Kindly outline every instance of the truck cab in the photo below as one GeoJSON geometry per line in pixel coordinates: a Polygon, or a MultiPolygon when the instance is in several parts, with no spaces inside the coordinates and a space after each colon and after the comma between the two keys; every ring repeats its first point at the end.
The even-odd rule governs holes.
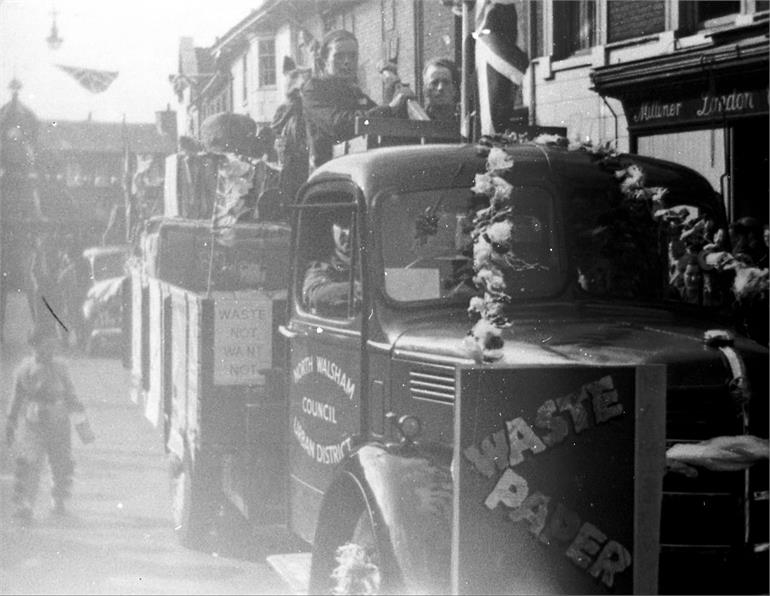
{"type": "MultiPolygon", "coordinates": [[[[676,472],[666,457],[669,449],[722,437],[754,437],[767,448],[767,349],[733,333],[716,290],[690,301],[672,287],[668,249],[662,229],[639,228],[623,209],[617,178],[588,151],[525,143],[511,148],[507,181],[512,186],[514,250],[523,263],[508,280],[507,318],[499,344],[486,352],[473,341],[469,304],[480,292],[474,264],[473,220],[489,203],[471,188],[487,168],[486,153],[471,145],[436,145],[387,148],[339,157],[319,168],[300,191],[293,225],[286,323],[279,328],[288,346],[288,526],[313,547],[309,593],[325,593],[341,579],[351,558],[370,565],[372,582],[380,592],[455,593],[503,593],[708,592],[729,590],[737,574],[766,586],[767,544],[767,471],[760,466],[676,472]],[[323,282],[339,286],[328,304],[315,301],[313,289],[323,282]],[[340,230],[349,235],[347,259],[339,260],[340,230]]],[[[621,154],[618,164],[643,168],[648,185],[668,189],[659,209],[685,206],[688,213],[726,225],[721,201],[706,180],[692,170],[664,161],[621,154]]]]}

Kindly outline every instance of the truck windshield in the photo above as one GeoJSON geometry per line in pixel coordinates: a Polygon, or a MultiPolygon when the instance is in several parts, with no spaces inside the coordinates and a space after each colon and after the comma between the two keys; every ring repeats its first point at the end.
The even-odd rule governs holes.
{"type": "Polygon", "coordinates": [[[717,218],[705,201],[676,202],[652,213],[646,205],[624,200],[602,189],[588,189],[574,188],[567,202],[567,217],[570,222],[567,232],[568,247],[574,261],[577,284],[583,296],[670,304],[686,304],[718,310],[729,305],[732,271],[719,271],[718,260],[726,258],[725,248],[718,248],[717,218]]]}
{"type": "MultiPolygon", "coordinates": [[[[472,222],[475,212],[485,206],[467,188],[446,188],[418,192],[389,195],[381,204],[381,246],[383,261],[384,290],[389,297],[400,302],[411,302],[445,300],[467,300],[478,291],[473,282],[474,271],[473,266],[472,222]]],[[[549,296],[557,292],[563,283],[559,254],[556,241],[553,213],[553,198],[546,190],[538,187],[517,187],[514,191],[515,214],[512,250],[523,266],[514,274],[512,295],[527,298],[549,296]]]]}

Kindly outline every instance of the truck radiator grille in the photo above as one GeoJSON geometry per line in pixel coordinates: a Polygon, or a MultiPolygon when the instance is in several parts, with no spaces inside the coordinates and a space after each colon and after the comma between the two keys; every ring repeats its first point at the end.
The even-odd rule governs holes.
{"type": "MultiPolygon", "coordinates": [[[[744,545],[745,514],[744,510],[745,472],[712,472],[699,468],[697,477],[691,478],[679,473],[669,472],[664,476],[661,517],[659,577],[659,593],[726,593],[740,582],[733,564],[744,545]]],[[[743,434],[744,430],[742,418],[725,385],[718,386],[676,387],[669,388],[667,400],[666,431],[666,448],[678,443],[693,443],[719,436],[743,434]]]]}
{"type": "Polygon", "coordinates": [[[446,367],[446,370],[436,367],[437,368],[413,370],[409,371],[409,386],[410,394],[412,398],[437,402],[454,404],[455,398],[455,387],[454,370],[450,367],[446,367]]]}

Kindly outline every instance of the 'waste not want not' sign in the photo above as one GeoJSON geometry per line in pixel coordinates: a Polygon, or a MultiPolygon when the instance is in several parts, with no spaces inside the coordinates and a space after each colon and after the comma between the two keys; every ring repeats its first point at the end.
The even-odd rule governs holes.
{"type": "Polygon", "coordinates": [[[214,304],[214,385],[264,385],[264,376],[259,372],[271,366],[272,344],[272,302],[269,297],[252,292],[215,294],[214,304]]]}

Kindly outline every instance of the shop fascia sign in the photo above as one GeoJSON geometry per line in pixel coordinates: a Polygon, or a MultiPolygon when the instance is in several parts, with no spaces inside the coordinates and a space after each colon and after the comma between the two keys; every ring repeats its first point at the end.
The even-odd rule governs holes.
{"type": "Polygon", "coordinates": [[[768,89],[742,89],[734,88],[727,92],[721,93],[702,92],[698,97],[670,98],[649,98],[642,101],[628,101],[625,105],[629,128],[657,127],[661,125],[673,125],[683,123],[703,122],[764,113],[768,113],[768,89]]]}

